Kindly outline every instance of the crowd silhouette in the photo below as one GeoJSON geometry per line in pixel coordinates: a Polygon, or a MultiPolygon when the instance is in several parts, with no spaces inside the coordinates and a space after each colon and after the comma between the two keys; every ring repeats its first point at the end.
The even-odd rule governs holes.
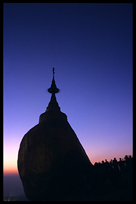
{"type": "Polygon", "coordinates": [[[98,200],[131,200],[132,198],[132,171],[133,157],[126,155],[123,160],[120,157],[118,162],[116,158],[115,158],[109,162],[106,160],[98,163],[96,162],[93,166],[92,170],[88,173],[85,179],[87,184],[88,194],[92,195],[91,199],[98,200]]]}

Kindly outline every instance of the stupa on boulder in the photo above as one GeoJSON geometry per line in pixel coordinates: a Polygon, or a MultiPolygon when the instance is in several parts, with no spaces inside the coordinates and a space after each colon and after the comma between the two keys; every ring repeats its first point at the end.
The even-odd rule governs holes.
{"type": "Polygon", "coordinates": [[[56,98],[55,94],[59,92],[59,90],[56,85],[54,77],[54,67],[53,70],[53,77],[51,86],[47,91],[52,94],[51,99],[45,112],[40,115],[39,119],[39,123],[28,131],[23,137],[19,148],[17,166],[18,164],[18,170],[23,186],[26,195],[29,200],[34,201],[43,201],[54,200],[59,201],[64,200],[78,200],[82,199],[82,196],[86,190],[85,176],[92,165],[85,151],[77,137],[74,131],[71,127],[67,119],[66,114],[62,113],[58,104],[56,98]]]}

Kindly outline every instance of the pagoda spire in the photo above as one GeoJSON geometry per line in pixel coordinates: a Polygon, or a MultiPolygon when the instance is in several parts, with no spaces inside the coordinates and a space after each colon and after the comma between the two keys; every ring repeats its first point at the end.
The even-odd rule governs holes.
{"type": "Polygon", "coordinates": [[[54,66],[53,68],[53,77],[51,86],[48,90],[48,92],[52,94],[51,99],[46,110],[49,111],[49,110],[52,111],[60,111],[60,108],[57,102],[55,94],[56,93],[60,92],[59,91],[59,90],[56,85],[54,77],[55,71],[54,70],[54,66]]]}
{"type": "Polygon", "coordinates": [[[59,90],[56,85],[54,78],[55,71],[54,70],[54,66],[53,69],[53,77],[51,86],[48,90],[48,92],[54,94],[59,92],[59,90]]]}

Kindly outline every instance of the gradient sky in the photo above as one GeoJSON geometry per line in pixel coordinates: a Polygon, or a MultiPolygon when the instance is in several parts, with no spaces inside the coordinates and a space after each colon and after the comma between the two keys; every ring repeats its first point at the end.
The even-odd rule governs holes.
{"type": "Polygon", "coordinates": [[[11,172],[16,171],[17,167],[17,156],[20,143],[25,133],[39,122],[39,117],[46,109],[50,100],[51,95],[47,91],[51,84],[52,78],[52,68],[55,67],[55,79],[57,87],[60,89],[60,93],[56,94],[57,100],[61,109],[68,117],[68,121],[79,139],[92,163],[101,161],[106,159],[109,161],[115,157],[119,160],[119,157],[123,158],[126,154],[132,155],[133,138],[132,133],[132,88],[133,54],[133,4],[118,3],[114,4],[82,3],[62,3],[64,4],[56,3],[4,3],[3,37],[3,74],[4,82],[3,86],[4,94],[4,109],[3,113],[4,119],[4,134],[3,138],[4,154],[4,172],[11,172]]]}

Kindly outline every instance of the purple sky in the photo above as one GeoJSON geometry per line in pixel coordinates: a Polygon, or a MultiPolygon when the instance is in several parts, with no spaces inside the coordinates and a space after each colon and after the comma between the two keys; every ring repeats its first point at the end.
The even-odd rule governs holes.
{"type": "Polygon", "coordinates": [[[51,96],[47,91],[51,84],[52,78],[52,68],[55,67],[55,79],[57,87],[60,89],[60,93],[56,94],[57,100],[61,109],[68,117],[68,121],[79,139],[92,163],[103,160],[123,157],[127,154],[132,155],[133,138],[132,133],[132,92],[133,46],[133,4],[129,3],[118,4],[78,3],[63,4],[31,3],[5,3],[4,6],[3,34],[4,38],[3,49],[4,103],[4,168],[10,170],[16,168],[19,145],[24,135],[27,131],[38,123],[40,114],[46,110],[51,96]]]}

